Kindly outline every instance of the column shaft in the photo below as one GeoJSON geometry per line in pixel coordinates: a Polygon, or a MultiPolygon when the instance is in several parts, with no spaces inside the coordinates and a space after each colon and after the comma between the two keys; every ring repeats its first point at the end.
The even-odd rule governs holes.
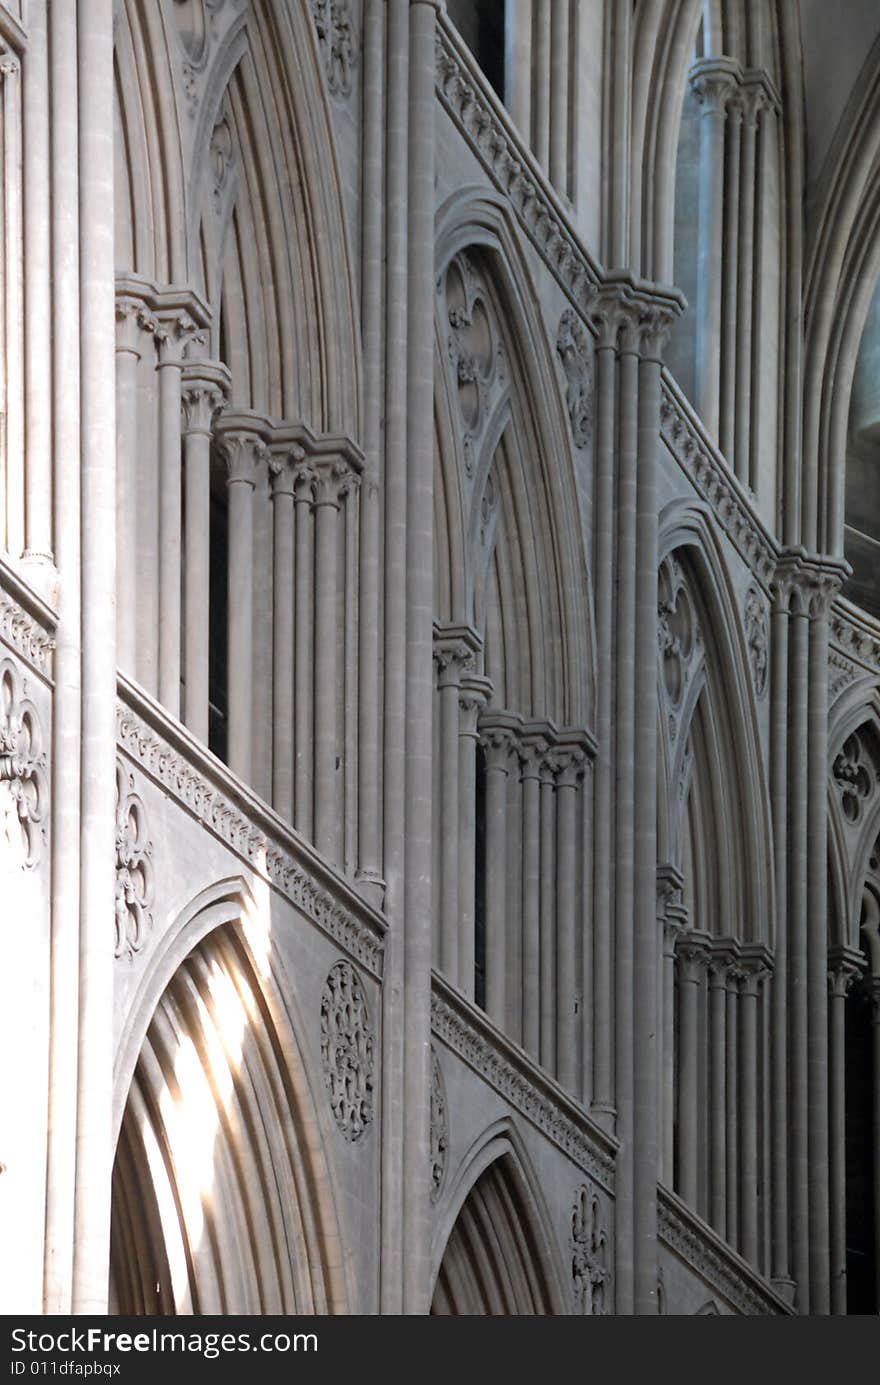
{"type": "Polygon", "coordinates": [[[575,1005],[576,971],[576,869],[577,767],[570,764],[561,769],[556,792],[557,822],[557,946],[556,1013],[557,1077],[561,1085],[571,1092],[575,1091],[578,1064],[577,1058],[575,1005]]]}
{"type": "Polygon", "coordinates": [[[52,419],[51,394],[47,394],[46,381],[51,359],[50,219],[49,204],[49,95],[47,29],[47,0],[32,0],[27,9],[27,47],[23,64],[24,145],[23,152],[23,185],[26,234],[24,238],[25,325],[26,491],[26,556],[52,561],[52,419]]]}
{"type": "Polygon", "coordinates": [[[181,579],[182,557],[181,484],[181,382],[182,360],[181,353],[162,345],[158,369],[160,425],[159,442],[159,549],[161,557],[159,568],[159,699],[174,717],[180,714],[181,648],[181,579]]]}
{"type": "Polygon", "coordinates": [[[771,1277],[781,1287],[789,1282],[788,1166],[788,1107],[787,1000],[788,970],[787,942],[788,874],[787,844],[788,824],[787,774],[788,740],[788,642],[789,620],[786,595],[777,588],[771,620],[771,751],[770,786],[773,829],[776,905],[775,962],[771,996],[771,1134],[772,1138],[771,1193],[772,1238],[771,1277]]]}
{"type": "Polygon", "coordinates": [[[504,1027],[506,1004],[507,892],[507,803],[509,743],[506,736],[490,733],[489,738],[483,738],[486,745],[486,910],[486,1011],[499,1027],[504,1027]]]}
{"type": "Polygon", "coordinates": [[[522,766],[523,846],[522,851],[523,945],[522,970],[523,994],[523,1047],[537,1060],[540,1054],[540,934],[541,829],[540,782],[538,762],[540,751],[533,746],[523,747],[522,766]]]}
{"type": "Polygon", "coordinates": [[[710,1014],[709,1058],[710,1074],[710,1222],[723,1238],[726,1234],[726,1209],[727,1171],[726,1167],[727,1135],[726,1127],[727,1107],[726,1077],[727,1071],[726,1021],[727,993],[726,981],[728,964],[723,958],[713,959],[710,969],[709,1004],[710,1014]]]}
{"type": "Polygon", "coordinates": [[[807,1052],[808,1032],[807,999],[807,811],[807,768],[809,752],[807,722],[807,662],[809,626],[805,610],[797,608],[790,624],[789,711],[789,916],[788,997],[789,1019],[789,1131],[788,1176],[792,1271],[797,1286],[796,1306],[801,1313],[810,1313],[809,1164],[807,1122],[808,1094],[807,1052]]]}
{"type": "Polygon", "coordinates": [[[555,993],[556,840],[555,825],[556,808],[555,793],[552,775],[545,761],[542,765],[540,789],[540,971],[540,1062],[551,1074],[556,1072],[555,993]]]}
{"type": "Polygon", "coordinates": [[[295,728],[294,752],[295,824],[299,832],[311,840],[313,816],[312,791],[313,736],[312,729],[312,641],[314,625],[313,612],[313,519],[311,509],[314,474],[308,467],[299,466],[295,480],[296,566],[295,677],[294,712],[295,728]]]}
{"type": "Polygon", "coordinates": [[[337,554],[339,510],[339,499],[334,483],[318,479],[314,509],[315,564],[314,703],[314,841],[318,849],[334,862],[339,860],[339,806],[337,761],[337,554]]]}
{"type": "Polygon", "coordinates": [[[754,485],[751,457],[752,314],[753,310],[755,184],[755,151],[757,120],[753,97],[748,99],[742,123],[740,166],[739,241],[739,267],[736,315],[736,390],[735,473],[745,485],[754,485]]]}
{"type": "MultiPolygon", "coordinates": [[[[724,223],[722,303],[720,424],[719,439],[721,450],[730,467],[734,468],[738,452],[736,441],[736,386],[738,307],[737,283],[740,270],[739,245],[740,155],[742,110],[738,99],[729,103],[727,112],[724,223]]],[[[737,474],[747,485],[748,469],[744,476],[737,474]]]]}
{"type": "Polygon", "coordinates": [[[294,590],[294,508],[293,475],[290,462],[285,458],[272,462],[273,548],[273,628],[272,651],[273,673],[272,756],[272,806],[287,822],[292,822],[294,797],[293,770],[294,590]]]}

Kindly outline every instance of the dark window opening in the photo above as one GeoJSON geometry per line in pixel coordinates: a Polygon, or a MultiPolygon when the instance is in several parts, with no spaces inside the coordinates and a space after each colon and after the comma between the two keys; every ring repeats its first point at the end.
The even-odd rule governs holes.
{"type": "Polygon", "coordinates": [[[504,100],[505,40],[505,0],[448,0],[447,6],[448,14],[498,96],[504,100]]]}
{"type": "Polygon", "coordinates": [[[475,813],[476,829],[475,852],[475,964],[474,993],[476,1004],[485,1010],[486,1002],[486,758],[484,749],[478,744],[476,754],[476,794],[475,813]]]}

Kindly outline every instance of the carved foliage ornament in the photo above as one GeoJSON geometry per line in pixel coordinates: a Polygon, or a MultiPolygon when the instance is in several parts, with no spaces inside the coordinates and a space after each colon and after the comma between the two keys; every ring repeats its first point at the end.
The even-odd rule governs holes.
{"type": "Polygon", "coordinates": [[[117,761],[116,774],[116,875],[115,898],[115,956],[132,958],[143,946],[152,923],[151,909],[154,895],[153,846],[148,837],[147,817],[143,802],[135,792],[134,776],[128,772],[121,761],[117,761]]]}
{"type": "Polygon", "coordinates": [[[435,1202],[439,1199],[446,1173],[449,1139],[448,1108],[444,1081],[438,1057],[432,1045],[432,1069],[430,1107],[430,1136],[431,1176],[430,1189],[431,1202],[435,1202]]]}
{"type": "Polygon", "coordinates": [[[607,1234],[603,1224],[601,1205],[597,1193],[585,1183],[577,1191],[572,1216],[572,1267],[575,1312],[584,1315],[604,1315],[606,1286],[609,1275],[608,1263],[607,1234]]]}
{"type": "Polygon", "coordinates": [[[47,759],[42,749],[42,733],[36,709],[26,696],[27,684],[11,661],[4,658],[0,663],[0,847],[22,868],[31,869],[38,864],[45,839],[44,819],[48,808],[47,759]]]}
{"type": "Polygon", "coordinates": [[[566,379],[566,403],[575,445],[580,448],[585,447],[589,442],[592,426],[592,402],[591,379],[592,346],[590,337],[579,318],[570,308],[562,314],[557,334],[556,347],[566,379]]]}
{"type": "Polygon", "coordinates": [[[767,691],[769,662],[768,647],[768,621],[766,605],[756,585],[751,585],[747,591],[744,611],[746,636],[750,663],[755,691],[758,698],[762,698],[767,691]]]}
{"type": "Polygon", "coordinates": [[[352,73],[357,57],[357,44],[350,0],[312,0],[312,9],[319,45],[324,62],[328,88],[333,95],[348,97],[352,88],[352,73]]]}
{"type": "Polygon", "coordinates": [[[363,986],[353,966],[344,960],[331,967],[324,987],[321,1004],[321,1052],[325,1083],[336,1122],[346,1139],[353,1143],[363,1136],[373,1120],[374,1040],[363,986]]]}

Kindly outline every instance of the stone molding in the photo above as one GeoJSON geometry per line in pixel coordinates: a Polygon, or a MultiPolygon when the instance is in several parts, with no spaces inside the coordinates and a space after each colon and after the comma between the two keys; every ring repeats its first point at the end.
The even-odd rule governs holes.
{"type": "Polygon", "coordinates": [[[866,675],[880,676],[880,624],[844,598],[838,597],[833,604],[831,612],[830,638],[832,649],[836,648],[842,658],[839,662],[832,658],[831,662],[842,675],[848,669],[850,675],[838,682],[836,693],[849,682],[866,675]]]}
{"type": "Polygon", "coordinates": [[[432,1043],[431,1048],[431,1064],[432,1068],[430,1102],[430,1197],[433,1204],[439,1200],[445,1179],[448,1161],[449,1137],[449,1107],[442,1070],[436,1050],[432,1043]]]}
{"type": "Polygon", "coordinates": [[[482,1078],[607,1192],[613,1193],[616,1144],[590,1120],[585,1111],[515,1045],[495,1028],[487,1017],[434,973],[431,1015],[433,1034],[461,1058],[482,1078]]]}
{"type": "Polygon", "coordinates": [[[661,438],[701,498],[707,502],[722,530],[730,540],[758,582],[768,591],[776,572],[779,546],[766,528],[743,489],[703,430],[702,426],[685,401],[671,375],[664,371],[660,407],[661,438]]]}
{"type": "Polygon", "coordinates": [[[52,680],[55,642],[56,617],[50,608],[32,591],[7,562],[0,558],[0,641],[25,661],[32,670],[48,681],[52,680]]]}
{"type": "Polygon", "coordinates": [[[680,1257],[712,1288],[726,1299],[739,1313],[749,1316],[790,1315],[794,1311],[751,1267],[673,1194],[661,1187],[658,1191],[658,1233],[661,1243],[680,1257]]]}
{"type": "Polygon", "coordinates": [[[380,918],[266,806],[180,727],[176,726],[153,701],[120,676],[117,710],[118,747],[187,811],[281,893],[320,930],[377,979],[382,977],[384,950],[384,923],[380,918]]]}

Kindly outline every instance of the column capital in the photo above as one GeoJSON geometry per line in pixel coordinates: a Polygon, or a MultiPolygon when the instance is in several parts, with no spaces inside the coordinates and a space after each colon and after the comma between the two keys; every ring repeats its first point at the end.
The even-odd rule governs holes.
{"type": "Polygon", "coordinates": [[[522,719],[516,714],[500,711],[490,711],[481,717],[478,726],[480,743],[486,753],[487,769],[508,773],[511,754],[518,744],[522,726],[522,719]]]}
{"type": "Polygon", "coordinates": [[[867,965],[865,957],[861,951],[842,945],[828,949],[828,974],[829,994],[834,997],[844,998],[853,982],[863,974],[867,965]]]}
{"type": "Polygon", "coordinates": [[[734,938],[713,938],[710,945],[708,963],[711,989],[726,989],[728,977],[734,971],[738,972],[742,954],[739,943],[734,938]]]}
{"type": "Polygon", "coordinates": [[[226,465],[228,485],[242,483],[255,487],[259,467],[269,459],[269,451],[265,440],[270,431],[271,426],[265,418],[254,412],[248,411],[225,412],[217,430],[219,451],[226,465]]]}
{"type": "Polygon", "coordinates": [[[360,482],[360,473],[354,470],[348,459],[340,456],[333,458],[310,458],[314,481],[313,504],[315,508],[327,505],[338,510],[345,495],[357,488],[360,482]]]}
{"type": "Polygon", "coordinates": [[[183,367],[185,353],[191,344],[205,345],[207,338],[206,332],[198,327],[196,323],[186,310],[174,308],[157,312],[155,319],[156,323],[154,334],[158,349],[160,366],[170,365],[183,367]]]}
{"type": "Polygon", "coordinates": [[[742,79],[742,70],[739,63],[731,59],[723,57],[702,59],[693,65],[688,76],[694,96],[703,109],[703,115],[725,115],[728,103],[738,93],[742,79]]]}
{"type": "Polygon", "coordinates": [[[142,300],[125,294],[117,294],[115,301],[116,343],[117,353],[126,353],[141,359],[143,338],[154,333],[157,326],[156,320],[142,300]]]}
{"type": "Polygon", "coordinates": [[[760,115],[765,112],[780,114],[782,109],[781,97],[768,73],[763,69],[752,69],[742,72],[742,99],[745,118],[752,129],[757,128],[760,115]]]}
{"type": "Polygon", "coordinates": [[[681,980],[685,982],[696,982],[699,978],[700,972],[706,968],[711,954],[712,940],[711,936],[704,932],[692,929],[685,929],[678,936],[676,944],[676,955],[681,967],[681,980]]]}
{"type": "Polygon", "coordinates": [[[798,546],[784,550],[777,563],[772,583],[774,610],[786,610],[792,615],[814,619],[827,618],[834,600],[852,569],[844,559],[834,556],[808,553],[803,547],[798,546]]]}
{"type": "Polygon", "coordinates": [[[736,969],[742,984],[742,994],[749,996],[757,996],[762,981],[773,972],[773,954],[765,944],[751,943],[740,946],[736,969]]]}
{"type": "Polygon", "coordinates": [[[477,725],[479,716],[488,703],[492,690],[491,681],[478,675],[470,674],[462,679],[459,691],[460,724],[459,729],[460,736],[466,736],[476,741],[478,737],[477,725]]]}
{"type": "Polygon", "coordinates": [[[463,674],[474,671],[477,656],[481,646],[481,642],[472,638],[469,627],[439,626],[435,623],[434,630],[433,656],[437,669],[437,682],[439,688],[454,686],[459,688],[463,674]]]}
{"type": "Polygon", "coordinates": [[[589,314],[590,321],[599,338],[599,350],[614,346],[621,352],[638,354],[648,360],[659,360],[668,334],[675,320],[687,307],[686,300],[678,289],[636,277],[626,270],[617,270],[609,273],[595,295],[589,314]]]}
{"type": "Polygon", "coordinates": [[[184,363],[181,379],[181,400],[184,434],[199,433],[211,436],[215,418],[226,402],[231,385],[231,377],[228,368],[220,362],[203,360],[184,363]]]}

